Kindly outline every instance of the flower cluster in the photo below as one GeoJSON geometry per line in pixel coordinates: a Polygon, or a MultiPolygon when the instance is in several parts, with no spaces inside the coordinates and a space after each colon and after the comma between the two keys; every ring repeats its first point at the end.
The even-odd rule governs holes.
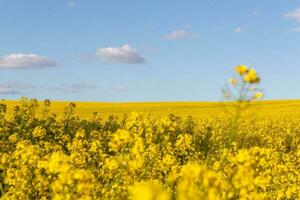
{"type": "Polygon", "coordinates": [[[236,75],[229,79],[229,86],[223,89],[223,91],[225,99],[239,102],[243,102],[261,99],[263,97],[263,93],[261,91],[256,85],[260,83],[261,79],[258,74],[254,68],[249,68],[245,65],[239,65],[235,67],[235,69],[236,75]]]}
{"type": "Polygon", "coordinates": [[[244,65],[238,65],[235,69],[235,70],[239,75],[243,77],[243,81],[246,83],[259,83],[260,81],[260,79],[257,73],[256,74],[256,70],[252,68],[248,69],[248,67],[244,65]]]}
{"type": "MultiPolygon", "coordinates": [[[[24,100],[22,105],[11,118],[4,117],[0,119],[0,199],[114,199],[163,200],[176,199],[180,200],[193,199],[300,199],[300,127],[297,119],[266,116],[254,123],[249,117],[241,118],[236,133],[235,139],[229,149],[226,144],[226,140],[229,123],[229,119],[220,114],[220,118],[212,117],[204,120],[194,121],[189,117],[182,117],[171,115],[169,117],[151,118],[141,114],[133,113],[123,118],[110,117],[106,120],[81,120],[68,112],[61,120],[52,115],[46,113],[42,118],[36,117],[28,104],[32,105],[31,100],[24,100]]],[[[74,109],[73,105],[65,110],[74,109]]]]}

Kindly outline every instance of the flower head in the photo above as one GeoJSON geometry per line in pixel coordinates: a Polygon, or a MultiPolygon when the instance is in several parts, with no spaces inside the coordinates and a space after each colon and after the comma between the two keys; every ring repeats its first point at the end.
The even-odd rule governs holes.
{"type": "Polygon", "coordinates": [[[264,97],[262,96],[264,96],[262,92],[257,92],[253,94],[253,99],[260,99],[264,97]]]}
{"type": "Polygon", "coordinates": [[[260,82],[260,78],[257,74],[256,70],[252,68],[250,69],[249,70],[245,75],[244,78],[244,82],[247,83],[258,83],[260,82]]]}
{"type": "Polygon", "coordinates": [[[247,73],[248,71],[248,67],[245,65],[238,65],[235,69],[235,70],[239,75],[243,75],[247,73]]]}
{"type": "Polygon", "coordinates": [[[236,86],[238,84],[238,80],[234,78],[230,78],[229,81],[229,82],[232,86],[236,86]]]}

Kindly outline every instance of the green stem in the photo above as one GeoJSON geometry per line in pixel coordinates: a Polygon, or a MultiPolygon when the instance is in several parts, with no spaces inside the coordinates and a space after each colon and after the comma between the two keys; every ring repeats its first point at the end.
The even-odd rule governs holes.
{"type": "Polygon", "coordinates": [[[247,84],[243,83],[242,84],[239,91],[238,96],[235,107],[235,115],[233,120],[231,124],[230,132],[229,133],[229,137],[227,145],[228,149],[230,146],[231,148],[232,142],[236,140],[237,131],[238,127],[238,122],[241,115],[242,109],[242,105],[244,101],[244,99],[245,93],[244,95],[246,85],[247,84]]]}
{"type": "Polygon", "coordinates": [[[3,186],[1,182],[0,183],[0,196],[1,198],[4,194],[3,186]]]}

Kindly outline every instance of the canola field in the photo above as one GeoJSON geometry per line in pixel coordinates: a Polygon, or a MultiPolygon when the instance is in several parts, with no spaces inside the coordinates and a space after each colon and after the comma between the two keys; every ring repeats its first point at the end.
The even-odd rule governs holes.
{"type": "Polygon", "coordinates": [[[85,200],[104,199],[155,200],[242,199],[274,199],[279,200],[292,199],[300,199],[300,101],[257,101],[264,95],[256,86],[261,80],[254,69],[249,69],[245,66],[238,66],[235,70],[237,75],[228,81],[235,90],[223,89],[224,96],[231,101],[226,103],[198,103],[194,102],[162,103],[80,103],[54,102],[23,98],[18,101],[0,101],[0,199],[44,199],[68,200],[79,199],[85,200]],[[236,96],[233,91],[238,91],[236,96]]]}
{"type": "MultiPolygon", "coordinates": [[[[144,102],[116,103],[94,102],[74,102],[76,106],[74,114],[82,119],[87,119],[92,118],[94,113],[97,113],[101,118],[106,119],[112,115],[122,117],[126,114],[129,114],[135,112],[155,118],[166,116],[170,114],[187,117],[192,115],[195,120],[209,117],[210,116],[219,116],[225,114],[227,114],[226,111],[234,109],[234,103],[223,102],[144,102]]],[[[249,110],[253,115],[263,117],[267,115],[270,116],[280,116],[280,117],[293,115],[293,117],[300,117],[300,100],[264,100],[252,104],[249,110]]],[[[51,104],[51,113],[56,115],[58,118],[62,118],[65,107],[69,105],[70,102],[54,101],[51,104]]],[[[17,105],[21,105],[20,101],[4,100],[0,101],[7,106],[6,116],[11,117],[14,112],[14,107],[17,105]]],[[[36,116],[40,118],[43,108],[43,101],[40,101],[37,109],[36,116]]]]}
{"type": "Polygon", "coordinates": [[[0,193],[1,199],[198,199],[300,199],[300,101],[263,101],[251,104],[239,119],[235,137],[228,146],[230,131],[233,131],[231,121],[235,104],[231,103],[133,103],[124,104],[93,103],[39,102],[35,100],[23,99],[17,102],[2,101],[0,121],[0,193]]]}

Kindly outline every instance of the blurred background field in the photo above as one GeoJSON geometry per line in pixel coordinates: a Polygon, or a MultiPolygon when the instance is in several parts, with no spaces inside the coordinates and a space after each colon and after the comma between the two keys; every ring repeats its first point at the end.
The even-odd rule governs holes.
{"type": "MultiPolygon", "coordinates": [[[[90,102],[74,102],[76,105],[75,115],[83,119],[87,119],[93,116],[94,111],[103,118],[105,118],[111,115],[121,116],[132,112],[136,112],[149,115],[154,118],[168,115],[171,113],[175,115],[183,117],[191,115],[196,120],[211,117],[220,117],[226,114],[234,108],[233,103],[213,102],[166,102],[136,103],[112,103],[90,102]]],[[[268,100],[266,101],[252,102],[246,112],[252,115],[252,116],[265,118],[266,117],[282,117],[286,118],[290,117],[300,119],[300,100],[268,100]]],[[[51,104],[51,112],[56,114],[59,118],[62,116],[64,109],[70,102],[54,101],[51,104]]],[[[19,105],[19,101],[2,100],[1,102],[8,106],[7,115],[8,117],[12,115],[14,108],[14,106],[19,105]]],[[[39,102],[39,111],[42,109],[43,101],[39,102]]]]}

